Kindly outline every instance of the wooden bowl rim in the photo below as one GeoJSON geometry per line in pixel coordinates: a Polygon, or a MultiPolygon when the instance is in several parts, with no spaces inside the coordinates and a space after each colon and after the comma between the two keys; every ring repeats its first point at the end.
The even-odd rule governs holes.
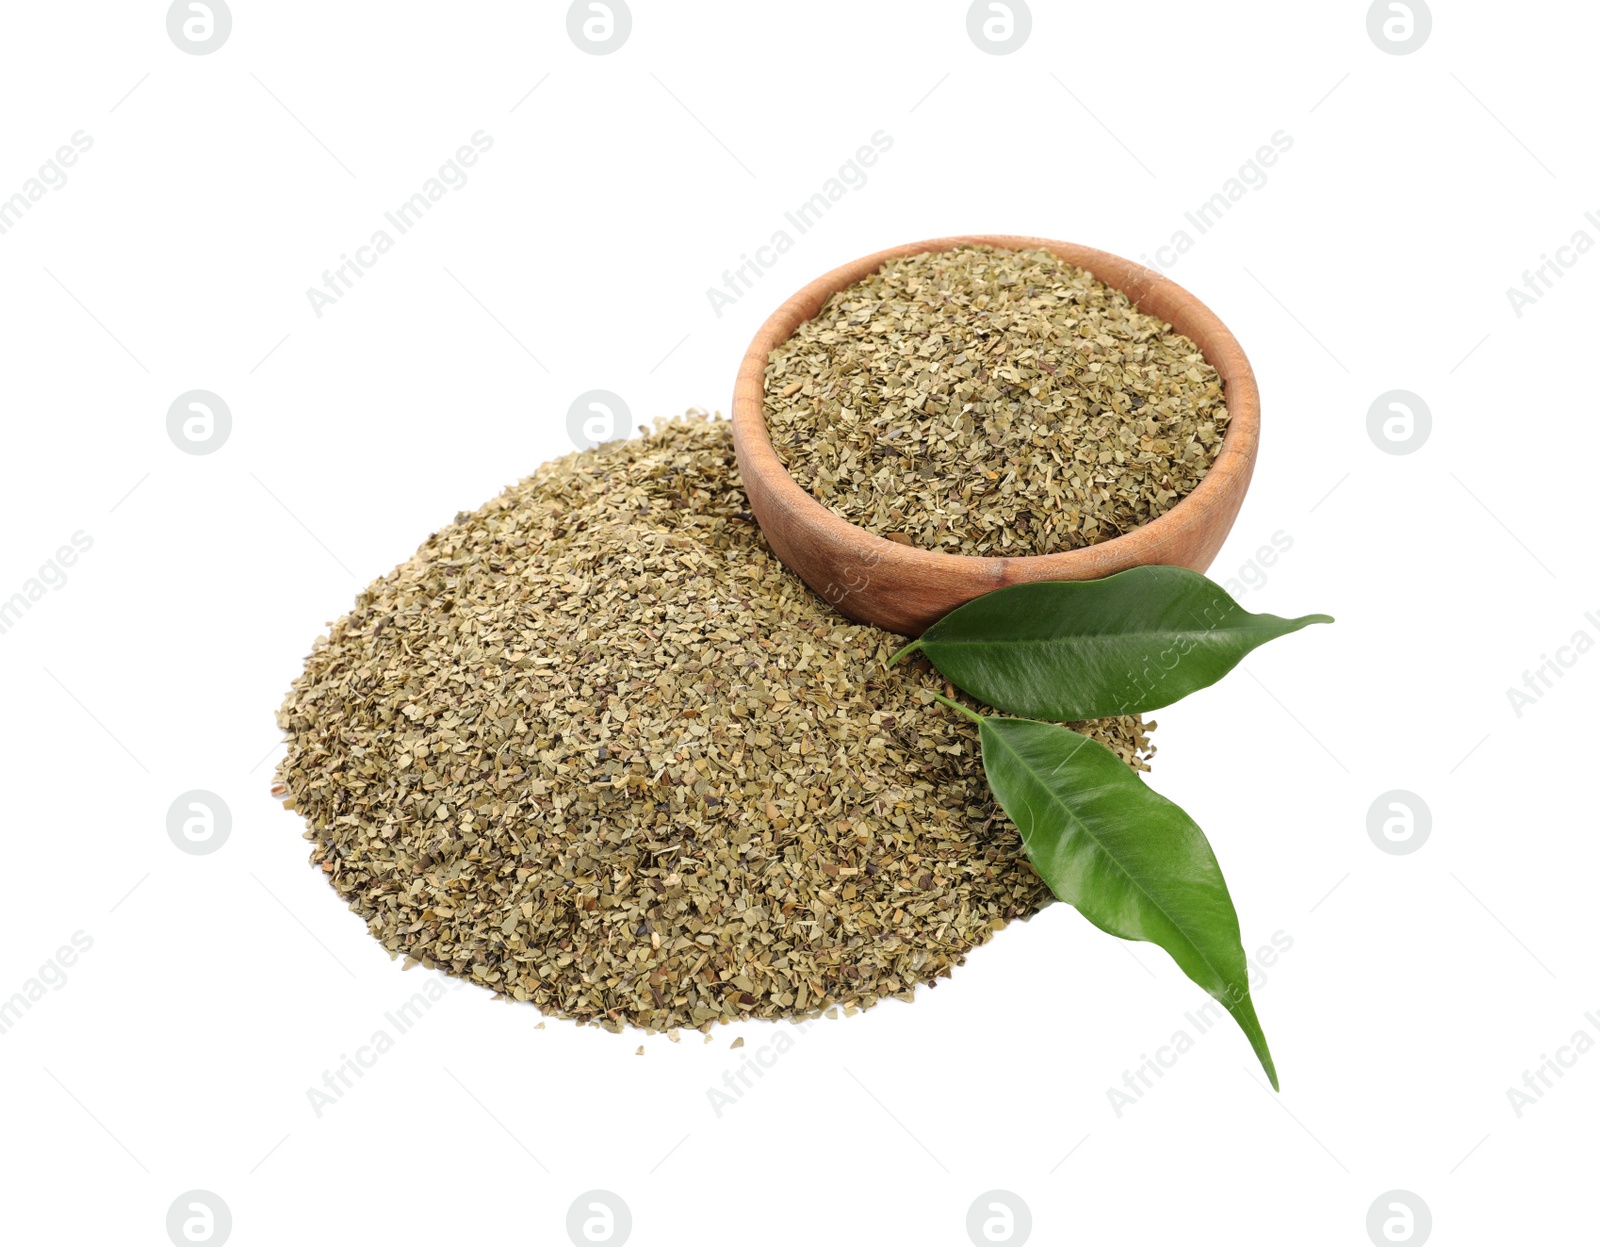
{"type": "Polygon", "coordinates": [[[1229,509],[1236,478],[1247,488],[1259,439],[1259,391],[1245,352],[1222,320],[1191,292],[1158,272],[1115,254],[1063,241],[1012,235],[957,235],[903,244],[858,258],[817,277],[778,307],[757,330],[737,373],[731,417],[742,472],[760,475],[774,502],[831,546],[848,542],[871,552],[874,564],[895,571],[968,575],[987,569],[1013,580],[1095,579],[1138,563],[1160,562],[1159,551],[1186,528],[1203,524],[1209,512],[1229,509]],[[1153,521],[1103,542],[1066,551],[1027,555],[964,555],[903,545],[850,522],[814,497],[794,479],[772,446],[764,415],[765,368],[770,352],[819,311],[828,297],[873,273],[892,258],[973,245],[1015,249],[1045,249],[1127,295],[1132,302],[1171,324],[1173,308],[1188,323],[1177,330],[1192,340],[1223,379],[1229,422],[1219,453],[1197,487],[1153,521]]]}

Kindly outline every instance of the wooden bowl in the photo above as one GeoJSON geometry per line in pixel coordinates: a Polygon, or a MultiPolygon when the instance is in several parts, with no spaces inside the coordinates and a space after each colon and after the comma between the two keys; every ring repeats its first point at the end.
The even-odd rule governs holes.
{"type": "Polygon", "coordinates": [[[851,618],[912,637],[957,606],[996,589],[1024,581],[1098,579],[1138,565],[1166,564],[1204,572],[1220,549],[1237,515],[1252,474],[1259,438],[1259,395],[1252,369],[1241,347],[1219,318],[1192,294],[1160,274],[1119,256],[1074,244],[1022,236],[982,235],[949,237],[902,245],[857,259],[814,280],[778,308],[758,330],[739,368],[732,408],[732,424],[739,467],[752,510],[778,557],[835,607],[851,618]],[[854,525],[812,497],[788,472],[773,449],[764,417],[764,376],[769,353],[803,322],[814,317],[829,296],[872,274],[891,258],[976,244],[1015,249],[1044,248],[1122,292],[1140,309],[1163,320],[1194,342],[1221,377],[1230,418],[1220,452],[1197,487],[1162,516],[1132,531],[1088,547],[1042,555],[1010,557],[966,556],[906,546],[854,525]]]}

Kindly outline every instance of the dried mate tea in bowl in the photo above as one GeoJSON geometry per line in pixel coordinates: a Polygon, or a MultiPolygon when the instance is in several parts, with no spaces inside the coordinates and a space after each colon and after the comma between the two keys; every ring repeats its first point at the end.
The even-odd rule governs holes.
{"type": "MultiPolygon", "coordinates": [[[[289,748],[278,774],[305,819],[314,861],[384,947],[567,1019],[656,1030],[866,1006],[942,976],[1010,919],[1028,916],[1051,898],[988,789],[969,726],[933,701],[929,672],[887,666],[901,639],[843,619],[776,560],[746,509],[727,423],[693,417],[556,461],[430,537],[410,560],[368,587],[307,660],[278,714],[289,748]]],[[[1130,768],[1145,769],[1146,729],[1136,714],[1078,725],[1130,768]]]]}
{"type": "Polygon", "coordinates": [[[1046,250],[973,245],[895,256],[866,277],[828,297],[818,313],[770,351],[765,370],[764,418],[774,451],[799,485],[840,516],[876,534],[951,554],[1024,556],[1069,550],[1108,541],[1164,514],[1197,486],[1219,454],[1229,421],[1223,382],[1194,343],[1133,304],[1126,295],[1046,250]]]}

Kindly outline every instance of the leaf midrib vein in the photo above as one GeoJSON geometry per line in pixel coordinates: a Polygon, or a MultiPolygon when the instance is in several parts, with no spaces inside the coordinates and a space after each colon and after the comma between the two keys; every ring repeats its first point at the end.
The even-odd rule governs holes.
{"type": "MultiPolygon", "coordinates": [[[[1031,645],[1114,642],[1124,640],[1201,638],[1224,635],[1272,633],[1276,631],[1270,626],[1125,632],[1081,633],[1042,637],[962,638],[924,640],[924,646],[1017,645],[1031,645]]],[[[1301,621],[1292,620],[1286,622],[1297,623],[1301,621]]]]}

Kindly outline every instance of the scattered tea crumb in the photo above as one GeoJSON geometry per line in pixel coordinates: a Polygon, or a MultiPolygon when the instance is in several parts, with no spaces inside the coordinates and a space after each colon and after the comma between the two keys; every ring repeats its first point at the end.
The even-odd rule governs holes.
{"type": "Polygon", "coordinates": [[[746,1041],[742,1035],[734,1039],[730,1045],[730,1049],[737,1049],[743,1047],[746,1041]]]}
{"type": "Polygon", "coordinates": [[[1220,449],[1229,419],[1221,379],[1192,342],[1087,273],[1044,251],[970,246],[901,257],[828,299],[816,316],[770,353],[765,374],[765,416],[775,451],[799,484],[844,518],[897,541],[958,554],[1031,555],[1097,544],[1161,516],[1200,482],[1220,449]]]}
{"type": "MultiPolygon", "coordinates": [[[[971,725],[930,701],[934,676],[924,662],[885,667],[900,639],[841,618],[776,560],[746,509],[727,423],[698,416],[558,460],[431,536],[411,559],[371,585],[317,644],[279,712],[289,746],[278,777],[294,794],[316,865],[387,949],[560,1016],[611,1028],[702,1028],[736,1019],[814,1016],[834,1003],[863,1007],[949,974],[971,948],[1051,899],[985,784],[971,725]]],[[[1134,715],[1083,726],[1132,766],[1145,770],[1146,727],[1134,715]]]]}

